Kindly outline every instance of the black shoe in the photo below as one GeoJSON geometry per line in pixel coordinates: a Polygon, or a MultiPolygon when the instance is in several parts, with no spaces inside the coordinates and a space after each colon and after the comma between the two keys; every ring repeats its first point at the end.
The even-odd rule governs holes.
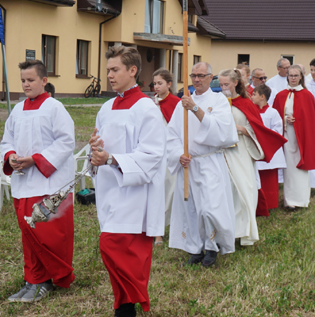
{"type": "Polygon", "coordinates": [[[209,267],[215,264],[216,258],[217,257],[217,253],[216,251],[212,251],[206,250],[206,253],[203,259],[202,264],[205,267],[209,267]]]}
{"type": "Polygon", "coordinates": [[[195,265],[200,263],[203,260],[204,256],[203,250],[200,254],[191,254],[191,256],[187,261],[183,263],[183,266],[191,266],[195,264],[195,265]]]}
{"type": "Polygon", "coordinates": [[[114,317],[136,317],[136,315],[135,304],[129,303],[125,303],[127,304],[121,304],[119,308],[115,310],[115,314],[114,317]]]}

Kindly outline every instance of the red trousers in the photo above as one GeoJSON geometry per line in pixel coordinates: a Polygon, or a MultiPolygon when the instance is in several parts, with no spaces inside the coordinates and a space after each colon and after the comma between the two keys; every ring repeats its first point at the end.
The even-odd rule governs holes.
{"type": "Polygon", "coordinates": [[[130,303],[140,303],[144,311],[149,311],[150,305],[149,296],[147,290],[150,272],[152,255],[152,247],[153,237],[147,237],[145,233],[139,234],[129,234],[107,233],[102,232],[100,236],[100,249],[102,258],[105,266],[109,274],[115,299],[114,305],[114,309],[118,309],[121,304],[130,303]]]}
{"type": "Polygon", "coordinates": [[[22,239],[24,259],[24,279],[31,284],[38,284],[53,278],[53,283],[61,287],[68,288],[75,278],[72,272],[73,245],[74,235],[73,212],[73,200],[71,193],[61,205],[55,218],[48,222],[36,223],[35,229],[30,228],[23,216],[31,216],[33,204],[42,201],[43,197],[37,197],[14,199],[14,204],[19,224],[22,234],[22,239]]]}
{"type": "Polygon", "coordinates": [[[268,208],[267,201],[264,191],[263,192],[262,188],[258,190],[258,201],[256,211],[256,216],[269,216],[269,212],[268,208]]]}
{"type": "Polygon", "coordinates": [[[268,208],[269,209],[276,208],[278,207],[279,195],[278,174],[278,169],[272,169],[270,170],[261,170],[259,171],[261,183],[261,187],[263,190],[265,194],[267,202],[268,208]]]}

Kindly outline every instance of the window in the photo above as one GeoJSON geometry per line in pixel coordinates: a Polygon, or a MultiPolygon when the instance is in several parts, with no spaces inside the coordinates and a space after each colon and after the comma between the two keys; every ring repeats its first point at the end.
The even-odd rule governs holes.
{"type": "Polygon", "coordinates": [[[149,33],[162,34],[163,32],[163,20],[164,6],[164,2],[160,0],[146,0],[145,5],[145,30],[144,28],[145,33],[149,33]]]}
{"type": "Polygon", "coordinates": [[[237,64],[243,64],[249,66],[250,62],[250,55],[248,54],[238,54],[238,60],[237,64]]]}
{"type": "Polygon", "coordinates": [[[48,73],[48,75],[56,75],[56,37],[52,36],[44,35],[42,35],[42,61],[45,65],[47,69],[48,73]]]}
{"type": "Polygon", "coordinates": [[[201,56],[194,55],[193,58],[193,65],[194,65],[200,62],[201,58],[201,56]]]}
{"type": "Polygon", "coordinates": [[[89,43],[88,41],[78,40],[77,41],[77,48],[76,67],[76,75],[79,75],[76,77],[84,76],[82,77],[87,77],[88,75],[88,55],[89,43]]]}
{"type": "Polygon", "coordinates": [[[178,56],[178,82],[183,82],[183,69],[182,71],[183,63],[183,53],[179,53],[178,56]]]}
{"type": "Polygon", "coordinates": [[[294,55],[281,55],[281,58],[285,58],[289,60],[291,65],[295,64],[294,63],[294,55]]]}

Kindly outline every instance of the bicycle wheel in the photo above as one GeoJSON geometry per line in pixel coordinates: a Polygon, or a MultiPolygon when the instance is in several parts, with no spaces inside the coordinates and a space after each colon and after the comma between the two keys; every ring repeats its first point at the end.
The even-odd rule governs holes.
{"type": "Polygon", "coordinates": [[[94,87],[92,86],[94,85],[89,85],[91,86],[88,86],[84,94],[84,97],[87,98],[91,96],[93,92],[94,87]]]}
{"type": "Polygon", "coordinates": [[[101,88],[100,84],[97,84],[94,91],[94,96],[99,96],[101,89],[101,88]]]}

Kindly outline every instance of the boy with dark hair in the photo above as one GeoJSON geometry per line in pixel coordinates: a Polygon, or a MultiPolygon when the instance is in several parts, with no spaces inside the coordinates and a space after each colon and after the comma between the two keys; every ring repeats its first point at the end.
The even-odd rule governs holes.
{"type": "MultiPolygon", "coordinates": [[[[268,163],[260,161],[256,161],[256,166],[259,171],[260,178],[261,182],[261,188],[266,197],[268,209],[277,208],[278,206],[278,196],[279,192],[278,185],[278,168],[286,168],[286,164],[283,151],[281,147],[274,155],[270,162],[268,163]]],[[[282,120],[278,112],[267,104],[267,100],[270,98],[271,90],[267,85],[263,84],[254,88],[252,98],[253,103],[256,104],[260,113],[265,126],[270,129],[282,135],[282,120]]],[[[269,216],[269,211],[268,214],[256,214],[263,216],[269,216]]],[[[258,200],[258,207],[260,203],[258,200]]],[[[259,209],[257,206],[257,210],[259,209]]]]}
{"type": "Polygon", "coordinates": [[[47,83],[45,86],[45,90],[48,94],[49,96],[54,98],[55,96],[55,86],[51,83],[47,83]]]}
{"type": "Polygon", "coordinates": [[[17,301],[28,302],[37,301],[41,299],[49,292],[53,290],[53,283],[61,287],[68,288],[74,279],[72,264],[74,231],[73,224],[73,209],[72,194],[68,195],[61,217],[57,218],[45,223],[37,223],[35,229],[31,228],[24,219],[25,216],[31,216],[33,204],[39,202],[47,195],[53,194],[74,178],[74,164],[72,155],[74,148],[74,124],[70,116],[61,103],[48,95],[44,90],[47,83],[47,72],[43,63],[38,60],[31,60],[19,64],[22,86],[25,94],[28,98],[15,106],[6,122],[3,138],[1,142],[1,153],[4,161],[3,170],[6,175],[11,175],[11,189],[20,229],[21,228],[24,259],[24,274],[25,286],[17,293],[7,299],[13,302],[17,301]]]}
{"type": "Polygon", "coordinates": [[[99,166],[96,176],[96,203],[101,232],[100,239],[100,247],[102,259],[109,273],[115,299],[114,305],[116,317],[129,316],[136,316],[135,303],[139,302],[145,312],[151,307],[147,290],[151,265],[153,237],[164,235],[164,185],[166,166],[166,160],[164,156],[165,142],[165,129],[160,112],[152,100],[142,93],[136,83],[136,79],[139,75],[141,67],[141,56],[135,48],[121,46],[119,47],[110,47],[106,54],[108,78],[112,87],[117,93],[117,97],[108,101],[103,105],[96,118],[96,128],[89,142],[92,147],[91,162],[94,166],[99,166]]]}

